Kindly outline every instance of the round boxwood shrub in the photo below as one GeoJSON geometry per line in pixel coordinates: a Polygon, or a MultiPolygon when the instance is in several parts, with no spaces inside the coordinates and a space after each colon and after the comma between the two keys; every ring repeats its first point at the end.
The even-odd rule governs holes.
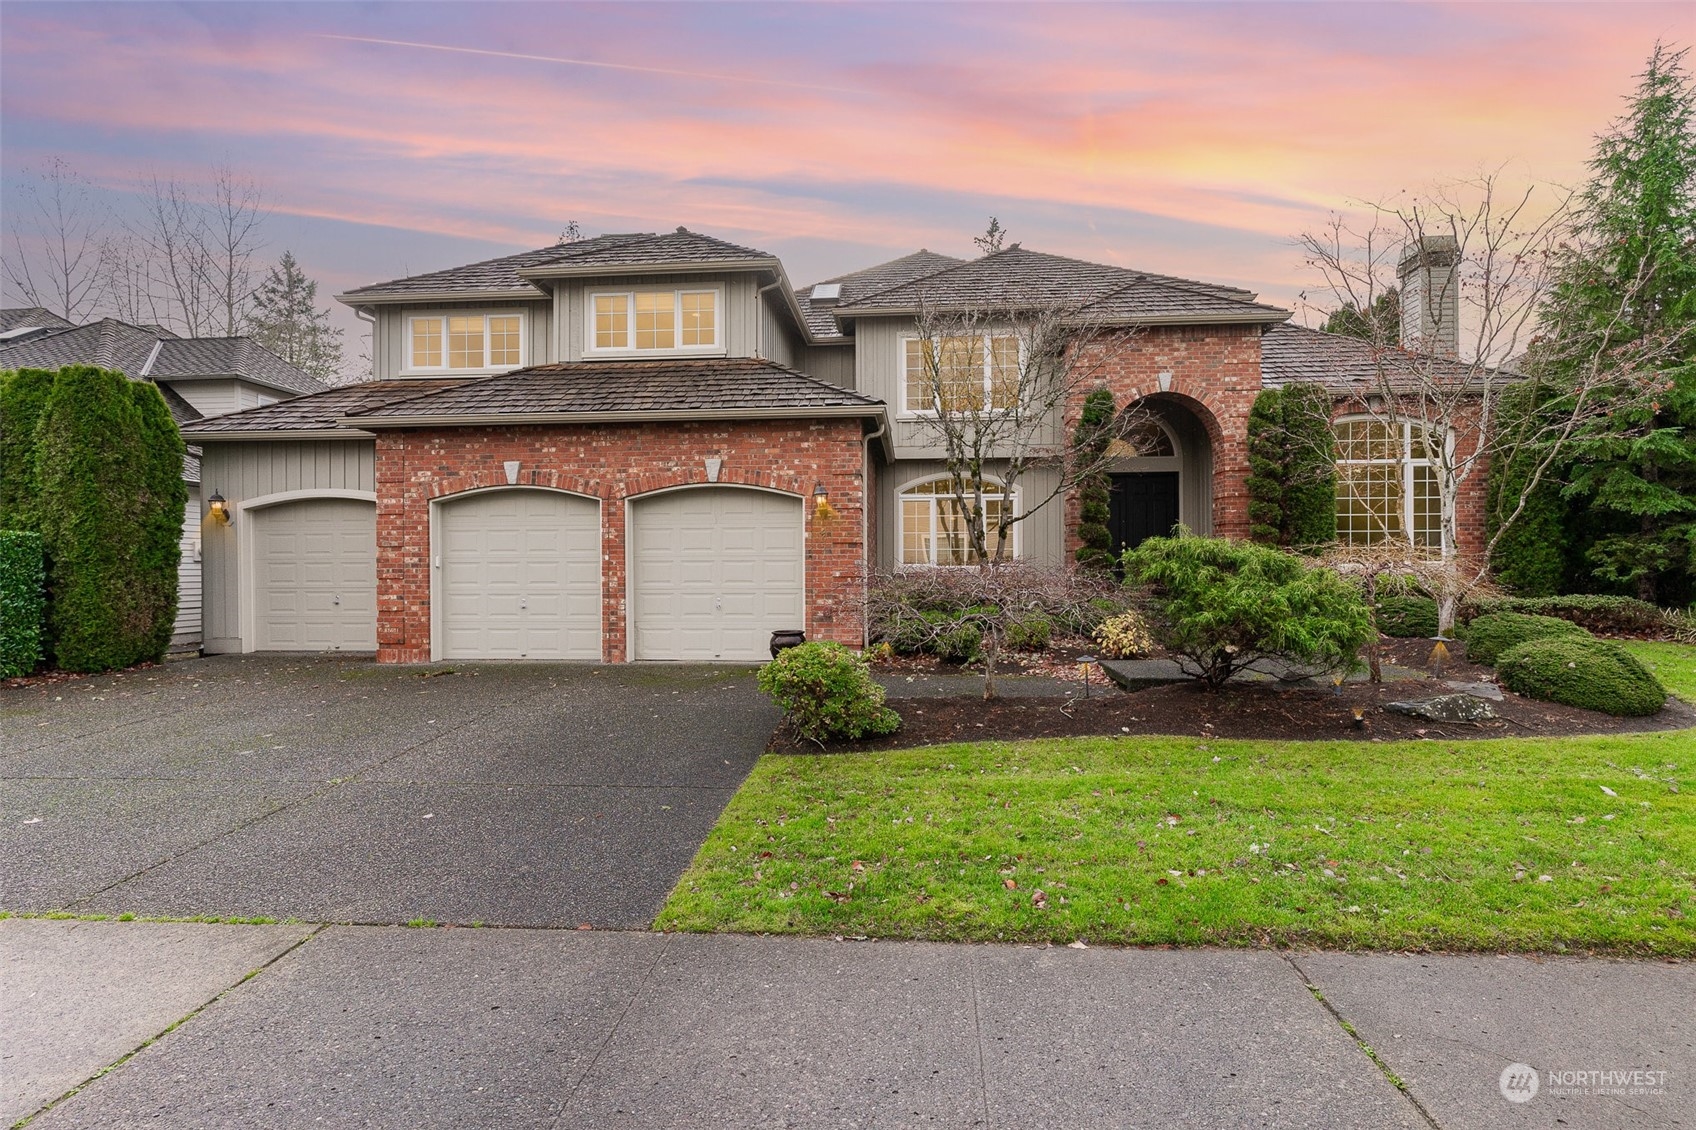
{"type": "Polygon", "coordinates": [[[1401,638],[1434,637],[1438,629],[1438,603],[1430,597],[1411,595],[1388,595],[1380,598],[1375,606],[1375,622],[1380,632],[1387,636],[1401,638]]]}
{"type": "Polygon", "coordinates": [[[1511,690],[1528,697],[1620,716],[1642,716],[1656,713],[1665,705],[1666,691],[1650,671],[1620,646],[1582,634],[1529,640],[1502,652],[1497,664],[1500,681],[1511,690]]]}
{"type": "Polygon", "coordinates": [[[780,652],[776,659],[760,668],[756,683],[782,710],[789,725],[803,738],[820,743],[830,738],[854,739],[892,733],[901,726],[898,713],[884,705],[886,691],[874,680],[864,659],[835,642],[810,642],[780,652]]]}
{"type": "Polygon", "coordinates": [[[1472,621],[1466,630],[1467,658],[1473,662],[1489,666],[1495,665],[1501,655],[1509,649],[1529,641],[1550,638],[1590,638],[1590,632],[1561,618],[1505,612],[1479,617],[1472,621]]]}

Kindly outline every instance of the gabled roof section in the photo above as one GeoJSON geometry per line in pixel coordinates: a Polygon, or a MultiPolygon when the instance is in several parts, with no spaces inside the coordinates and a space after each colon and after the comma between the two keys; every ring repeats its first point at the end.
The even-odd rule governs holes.
{"type": "Polygon", "coordinates": [[[467,383],[462,379],[421,380],[410,379],[368,382],[338,387],[265,406],[208,418],[184,428],[184,435],[198,442],[243,438],[297,438],[303,434],[335,432],[341,419],[351,413],[430,394],[444,388],[467,383]]]}
{"type": "Polygon", "coordinates": [[[841,317],[856,317],[880,313],[909,313],[926,304],[942,309],[1013,308],[1023,305],[1060,303],[1112,322],[1137,323],[1230,322],[1274,322],[1289,318],[1289,311],[1255,301],[1255,293],[1239,288],[1155,274],[1013,247],[863,295],[836,308],[841,317]]]}
{"type": "Polygon", "coordinates": [[[833,310],[853,304],[862,297],[918,280],[963,264],[964,260],[920,248],[917,252],[880,264],[820,281],[797,293],[797,299],[809,330],[818,338],[843,337],[833,310]],[[833,306],[815,305],[812,300],[815,289],[830,282],[839,285],[838,301],[833,306]]]}
{"type": "Polygon", "coordinates": [[[75,324],[42,307],[0,308],[0,333],[7,333],[30,328],[47,330],[72,328],[75,324]]]}
{"type": "Polygon", "coordinates": [[[551,364],[478,379],[418,397],[348,411],[343,422],[354,428],[584,420],[607,421],[791,418],[826,416],[876,416],[883,411],[883,402],[754,357],[551,364]]]}
{"type": "Polygon", "coordinates": [[[1426,373],[1446,380],[1465,381],[1480,378],[1488,371],[1503,379],[1518,379],[1509,369],[1488,370],[1462,361],[1383,346],[1347,335],[1335,334],[1287,323],[1270,327],[1261,339],[1262,387],[1277,388],[1296,383],[1315,383],[1336,391],[1367,388],[1387,381],[1393,386],[1403,374],[1407,380],[1426,373]]]}
{"type": "Polygon", "coordinates": [[[69,365],[91,365],[122,372],[133,380],[148,377],[147,364],[160,340],[154,333],[109,317],[95,322],[0,346],[0,369],[27,368],[57,369],[69,365]]]}
{"type": "Polygon", "coordinates": [[[331,386],[285,361],[249,337],[226,337],[222,338],[169,338],[161,341],[159,351],[147,375],[157,381],[200,379],[212,377],[236,377],[282,391],[305,394],[323,391],[331,386]]]}
{"type": "MultiPolygon", "coordinates": [[[[335,296],[338,301],[355,306],[370,302],[389,302],[459,295],[469,298],[483,297],[520,297],[539,299],[547,297],[542,290],[517,274],[517,270],[559,257],[566,245],[557,244],[548,247],[359,287],[335,296]]],[[[630,238],[634,237],[598,237],[602,239],[630,238]]]]}
{"type": "Polygon", "coordinates": [[[276,356],[248,337],[216,338],[180,338],[157,327],[140,327],[110,318],[84,325],[0,346],[0,368],[28,367],[54,369],[69,365],[85,364],[118,371],[133,379],[172,381],[211,378],[239,378],[283,392],[301,394],[324,390],[329,386],[276,356]]]}
{"type": "Polygon", "coordinates": [[[557,274],[587,273],[604,268],[631,268],[702,267],[760,262],[776,263],[776,257],[766,252],[735,244],[680,227],[673,232],[601,238],[562,245],[557,256],[520,269],[525,277],[546,277],[557,274]]]}

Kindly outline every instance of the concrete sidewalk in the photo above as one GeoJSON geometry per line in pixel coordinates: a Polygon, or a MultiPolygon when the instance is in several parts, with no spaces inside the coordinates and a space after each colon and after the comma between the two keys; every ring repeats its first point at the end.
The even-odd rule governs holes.
{"type": "Polygon", "coordinates": [[[259,927],[8,919],[0,924],[0,1122],[28,1117],[87,1078],[93,1081],[28,1122],[32,1127],[557,1126],[581,1127],[816,1126],[1085,1127],[1674,1127],[1691,1125],[1696,1098],[1696,973],[1688,964],[1584,960],[1013,947],[548,930],[259,927]],[[1500,1096],[1498,1076],[1516,1061],[1543,1073],[1636,1070],[1666,1073],[1646,1094],[1541,1094],[1520,1105],[1500,1096]]]}

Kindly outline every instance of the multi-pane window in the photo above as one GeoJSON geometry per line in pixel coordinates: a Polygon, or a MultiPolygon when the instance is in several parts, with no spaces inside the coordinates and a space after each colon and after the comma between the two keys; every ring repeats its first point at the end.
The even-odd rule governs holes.
{"type": "Polygon", "coordinates": [[[411,318],[407,370],[475,370],[516,367],[522,364],[522,318],[515,314],[490,315],[471,314],[467,315],[421,316],[411,318]]]}
{"type": "MultiPolygon", "coordinates": [[[[967,510],[954,495],[952,479],[942,478],[906,487],[900,494],[901,534],[901,564],[906,565],[969,565],[979,561],[968,531],[967,510]]],[[[1011,511],[1013,500],[998,483],[984,482],[984,502],[986,539],[997,537],[996,528],[1003,514],[1011,511]]]]}
{"type": "Polygon", "coordinates": [[[1411,423],[1392,424],[1378,419],[1343,419],[1335,425],[1337,449],[1337,523],[1339,540],[1345,544],[1370,545],[1388,541],[1404,541],[1425,549],[1442,547],[1442,506],[1431,446],[1441,438],[1411,423]]]}
{"type": "Polygon", "coordinates": [[[593,294],[592,299],[592,351],[715,351],[719,348],[718,291],[667,290],[593,294]]]}
{"type": "Polygon", "coordinates": [[[905,411],[909,413],[952,413],[1010,408],[1016,404],[1020,388],[1020,342],[1015,336],[985,335],[960,337],[910,338],[904,340],[905,411]]]}

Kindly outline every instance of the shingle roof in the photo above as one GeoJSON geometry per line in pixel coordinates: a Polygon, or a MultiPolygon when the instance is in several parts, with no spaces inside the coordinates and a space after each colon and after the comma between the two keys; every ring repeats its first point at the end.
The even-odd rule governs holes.
{"type": "Polygon", "coordinates": [[[911,310],[928,303],[945,308],[1017,306],[1021,304],[1061,302],[1113,321],[1195,318],[1213,320],[1273,321],[1288,317],[1289,311],[1255,301],[1253,291],[1161,275],[1032,251],[1016,246],[877,291],[863,294],[838,308],[848,315],[873,310],[911,310]]]}
{"type": "Polygon", "coordinates": [[[349,410],[346,414],[356,426],[379,425],[387,421],[464,417],[557,415],[568,416],[711,414],[717,416],[744,412],[750,415],[847,412],[875,415],[883,402],[755,357],[571,363],[544,365],[476,380],[404,401],[349,410]]]}
{"type": "Polygon", "coordinates": [[[0,346],[0,369],[29,367],[51,369],[80,364],[120,371],[133,379],[143,379],[146,364],[159,340],[153,333],[114,319],[104,319],[83,326],[59,330],[50,334],[0,346]]]}
{"type": "Polygon", "coordinates": [[[0,368],[32,367],[54,369],[73,364],[87,364],[120,371],[131,378],[165,381],[214,376],[235,376],[285,392],[308,393],[323,390],[329,386],[294,367],[246,337],[224,338],[180,338],[111,318],[0,346],[0,368]]]}
{"type": "Polygon", "coordinates": [[[51,329],[70,328],[75,324],[42,307],[0,308],[0,334],[27,327],[35,327],[51,329]]]}
{"type": "Polygon", "coordinates": [[[836,308],[848,305],[862,297],[931,275],[964,262],[959,259],[920,248],[917,252],[877,265],[824,280],[802,289],[796,296],[809,329],[817,337],[841,336],[841,332],[832,312],[836,308]],[[811,301],[814,288],[826,283],[837,283],[840,287],[839,300],[832,306],[814,306],[811,301]]]}
{"type": "Polygon", "coordinates": [[[339,420],[353,412],[427,394],[465,382],[460,380],[409,379],[368,382],[339,387],[261,407],[205,419],[184,429],[185,435],[201,441],[214,440],[225,434],[261,432],[322,431],[335,429],[339,420]]]}
{"type": "Polygon", "coordinates": [[[304,394],[322,391],[329,386],[280,358],[249,337],[227,337],[223,338],[172,338],[161,341],[159,353],[147,374],[153,379],[166,381],[194,377],[217,376],[236,376],[280,390],[304,394]]]}
{"type": "MultiPolygon", "coordinates": [[[[1380,346],[1365,340],[1286,323],[1270,327],[1261,339],[1262,386],[1275,389],[1293,383],[1317,383],[1332,389],[1361,388],[1386,380],[1395,383],[1399,369],[1410,378],[1435,371],[1450,380],[1482,379],[1486,370],[1460,361],[1409,352],[1398,348],[1380,346]]],[[[1498,374],[1512,378],[1511,371],[1498,369],[1498,374]]]]}
{"type": "Polygon", "coordinates": [[[400,299],[418,295],[526,292],[540,299],[545,293],[518,272],[555,265],[565,268],[639,266],[648,263],[711,263],[773,258],[766,253],[682,229],[669,233],[633,233],[605,235],[356,288],[336,297],[353,305],[363,300],[400,299]]]}

